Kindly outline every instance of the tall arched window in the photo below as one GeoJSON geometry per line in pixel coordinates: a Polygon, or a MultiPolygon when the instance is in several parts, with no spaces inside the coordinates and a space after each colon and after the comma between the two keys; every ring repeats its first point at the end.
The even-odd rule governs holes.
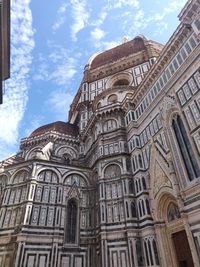
{"type": "Polygon", "coordinates": [[[138,155],[139,167],[142,168],[143,168],[143,163],[141,155],[140,154],[138,155]]]}
{"type": "Polygon", "coordinates": [[[134,194],[134,182],[131,180],[129,180],[129,194],[134,194]]]}
{"type": "Polygon", "coordinates": [[[131,202],[131,213],[132,217],[137,217],[136,207],[134,202],[131,202]]]}
{"type": "Polygon", "coordinates": [[[129,209],[127,201],[126,204],[127,217],[129,217],[129,209]]]}
{"type": "Polygon", "coordinates": [[[150,258],[151,265],[154,265],[153,260],[153,256],[151,248],[151,243],[149,239],[148,241],[148,246],[150,258]]]}
{"type": "Polygon", "coordinates": [[[200,176],[200,170],[194,153],[189,139],[184,125],[179,115],[178,115],[176,119],[173,119],[172,124],[172,125],[179,147],[185,166],[188,176],[190,181],[200,176]]]}
{"type": "Polygon", "coordinates": [[[143,266],[143,256],[142,247],[141,240],[138,239],[136,242],[135,246],[136,246],[137,261],[138,265],[139,266],[143,266]]]}
{"type": "Polygon", "coordinates": [[[147,189],[146,182],[144,177],[142,177],[143,190],[146,190],[147,189]]]}
{"type": "Polygon", "coordinates": [[[145,251],[146,257],[147,266],[149,266],[150,265],[148,252],[147,245],[147,241],[145,241],[144,244],[145,251]]]}
{"type": "Polygon", "coordinates": [[[150,210],[149,202],[146,198],[146,201],[144,202],[146,202],[147,214],[150,214],[151,213],[150,210]]]}
{"type": "Polygon", "coordinates": [[[67,207],[67,230],[66,235],[67,233],[66,242],[69,243],[76,243],[77,227],[77,213],[78,209],[77,208],[77,204],[75,200],[74,199],[70,199],[68,202],[67,207]]]}
{"type": "Polygon", "coordinates": [[[154,253],[156,265],[159,265],[159,259],[157,247],[155,240],[153,238],[153,241],[152,241],[154,253]]]}

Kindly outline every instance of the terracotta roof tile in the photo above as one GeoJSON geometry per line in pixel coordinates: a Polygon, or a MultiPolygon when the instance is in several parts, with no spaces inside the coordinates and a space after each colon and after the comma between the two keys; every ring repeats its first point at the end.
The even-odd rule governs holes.
{"type": "Polygon", "coordinates": [[[68,122],[57,121],[40,127],[33,131],[30,136],[31,137],[37,136],[43,134],[47,132],[54,131],[64,134],[69,135],[76,137],[78,134],[78,126],[75,125],[68,122]]]}
{"type": "Polygon", "coordinates": [[[106,51],[99,54],[95,57],[94,58],[91,63],[90,69],[94,69],[99,67],[116,61],[122,58],[146,49],[145,41],[143,37],[142,37],[139,36],[134,39],[125,43],[106,51]]]}

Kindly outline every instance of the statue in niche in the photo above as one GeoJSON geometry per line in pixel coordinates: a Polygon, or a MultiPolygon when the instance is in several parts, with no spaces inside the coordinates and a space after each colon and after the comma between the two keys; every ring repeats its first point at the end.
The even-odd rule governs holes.
{"type": "Polygon", "coordinates": [[[50,142],[46,144],[41,150],[39,149],[38,149],[32,152],[36,153],[32,155],[35,157],[34,158],[42,159],[46,160],[50,160],[53,149],[54,143],[52,142],[50,142]]]}
{"type": "Polygon", "coordinates": [[[71,161],[71,157],[68,153],[64,153],[62,157],[63,157],[64,162],[66,165],[70,165],[71,161]]]}
{"type": "Polygon", "coordinates": [[[169,207],[168,208],[168,215],[167,213],[168,222],[170,222],[180,218],[181,217],[180,214],[178,207],[178,206],[173,203],[170,203],[169,207]]]}
{"type": "Polygon", "coordinates": [[[53,149],[53,144],[54,143],[50,142],[45,146],[43,147],[42,152],[43,154],[46,158],[48,161],[50,159],[53,149]]]}

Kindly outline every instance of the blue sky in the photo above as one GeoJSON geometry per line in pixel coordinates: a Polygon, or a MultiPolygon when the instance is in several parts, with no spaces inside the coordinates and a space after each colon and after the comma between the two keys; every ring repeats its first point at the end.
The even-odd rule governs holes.
{"type": "Polygon", "coordinates": [[[187,0],[101,0],[97,1],[89,0],[11,0],[11,78],[6,82],[5,87],[4,103],[0,107],[0,159],[5,158],[19,150],[20,139],[29,135],[33,130],[42,125],[58,120],[66,121],[70,104],[78,88],[82,78],[83,69],[91,55],[98,51],[105,50],[122,43],[123,37],[127,36],[130,40],[141,33],[148,38],[165,44],[175,30],[179,22],[177,16],[187,0]]]}

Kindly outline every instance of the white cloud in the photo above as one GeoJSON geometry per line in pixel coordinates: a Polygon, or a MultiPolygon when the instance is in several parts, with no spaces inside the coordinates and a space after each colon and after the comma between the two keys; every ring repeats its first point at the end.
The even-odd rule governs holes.
{"type": "Polygon", "coordinates": [[[94,42],[96,39],[97,41],[102,39],[105,35],[105,32],[99,28],[95,28],[92,32],[91,30],[91,36],[93,40],[94,38],[94,42]]]}
{"type": "Polygon", "coordinates": [[[11,3],[11,77],[5,84],[5,94],[3,99],[3,103],[0,107],[0,125],[2,125],[0,133],[0,157],[2,158],[7,156],[7,153],[10,153],[15,147],[18,140],[18,133],[19,125],[23,117],[25,110],[28,98],[27,94],[29,86],[27,78],[29,74],[30,69],[30,65],[32,62],[32,51],[34,47],[34,31],[32,25],[32,16],[30,8],[30,0],[13,0],[11,3]]]}
{"type": "Polygon", "coordinates": [[[166,6],[162,11],[158,12],[160,13],[156,12],[154,13],[152,9],[147,15],[142,8],[139,8],[136,13],[132,15],[126,16],[126,19],[124,19],[123,26],[124,30],[127,30],[127,34],[130,36],[134,36],[141,33],[144,29],[153,24],[154,25],[156,29],[153,35],[157,34],[161,34],[163,33],[162,29],[166,29],[168,26],[168,22],[166,19],[168,15],[177,11],[182,8],[187,1],[188,0],[171,0],[168,4],[167,8],[166,6]]]}
{"type": "Polygon", "coordinates": [[[71,93],[62,91],[63,90],[56,90],[51,94],[49,99],[46,103],[47,106],[50,106],[49,105],[53,107],[54,117],[55,118],[53,119],[66,121],[68,117],[68,111],[74,97],[71,93]]]}
{"type": "Polygon", "coordinates": [[[55,32],[57,30],[65,23],[66,17],[67,16],[66,13],[68,6],[68,4],[66,3],[62,3],[57,12],[57,18],[52,27],[52,30],[55,32]]]}
{"type": "Polygon", "coordinates": [[[73,22],[71,28],[71,36],[73,41],[77,41],[77,34],[83,29],[87,26],[90,15],[86,6],[86,1],[84,0],[72,0],[70,1],[72,10],[73,22]]]}
{"type": "Polygon", "coordinates": [[[113,41],[99,41],[101,42],[96,42],[95,46],[101,50],[104,51],[104,50],[108,50],[119,45],[120,43],[121,42],[113,41]]]}
{"type": "Polygon", "coordinates": [[[113,8],[120,8],[126,6],[136,8],[140,7],[139,6],[139,1],[137,0],[128,0],[130,1],[124,0],[115,0],[110,2],[113,8]]]}
{"type": "MultiPolygon", "coordinates": [[[[52,81],[58,85],[60,85],[58,86],[67,85],[77,72],[76,68],[77,66],[77,59],[70,56],[70,52],[66,49],[65,50],[62,46],[56,45],[51,45],[51,49],[53,52],[46,58],[40,56],[39,61],[37,65],[38,66],[36,72],[33,76],[33,79],[38,80],[48,81],[52,81]]],[[[80,55],[75,55],[78,56],[80,55]]]]}

